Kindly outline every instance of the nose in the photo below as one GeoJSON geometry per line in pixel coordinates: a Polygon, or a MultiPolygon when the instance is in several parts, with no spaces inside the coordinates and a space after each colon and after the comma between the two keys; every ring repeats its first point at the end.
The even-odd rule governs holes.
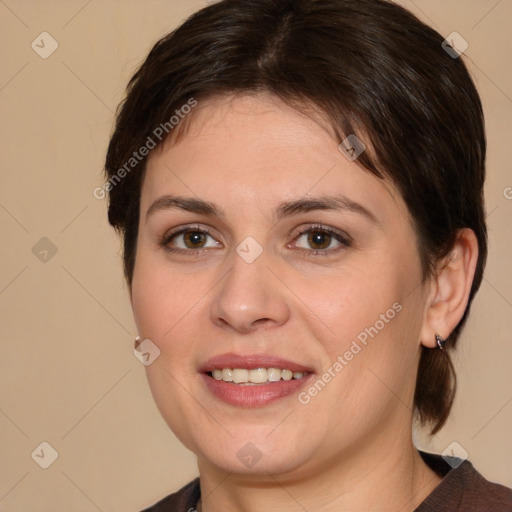
{"type": "Polygon", "coordinates": [[[230,270],[217,288],[210,307],[211,321],[222,328],[230,328],[240,333],[248,333],[262,327],[268,328],[283,325],[289,319],[290,311],[286,298],[286,289],[282,282],[275,277],[276,271],[271,271],[268,265],[269,261],[263,254],[250,264],[234,252],[232,259],[232,265],[230,270]]]}

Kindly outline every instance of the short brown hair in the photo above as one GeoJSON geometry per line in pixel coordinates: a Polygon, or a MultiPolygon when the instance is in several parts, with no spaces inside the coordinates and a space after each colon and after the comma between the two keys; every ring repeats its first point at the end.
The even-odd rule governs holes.
{"type": "MultiPolygon", "coordinates": [[[[415,226],[424,279],[432,275],[437,263],[449,254],[459,229],[467,227],[474,231],[478,240],[479,256],[467,308],[460,322],[449,337],[445,352],[422,347],[414,400],[415,409],[421,422],[432,426],[431,433],[437,432],[445,422],[453,402],[456,380],[449,352],[456,346],[474,296],[481,282],[487,254],[487,241],[483,196],[486,144],[482,106],[476,89],[462,59],[448,53],[442,45],[444,38],[402,7],[385,0],[224,0],[201,9],[175,30],[158,41],[129,83],[126,98],[119,108],[106,159],[107,178],[111,180],[154,131],[156,127],[168,121],[175,111],[192,97],[200,101],[209,97],[237,93],[269,92],[296,108],[314,107],[328,120],[340,142],[350,133],[368,142],[372,150],[362,153],[356,162],[363,168],[394,183],[403,197],[415,226]]],[[[135,264],[140,195],[146,159],[142,158],[124,178],[109,186],[109,222],[123,235],[125,275],[130,286],[135,264]]]]}

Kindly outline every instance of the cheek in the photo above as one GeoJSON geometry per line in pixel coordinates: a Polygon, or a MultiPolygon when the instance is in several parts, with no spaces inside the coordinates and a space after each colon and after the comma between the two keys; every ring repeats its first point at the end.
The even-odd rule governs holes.
{"type": "Polygon", "coordinates": [[[324,346],[331,361],[348,350],[352,341],[358,339],[362,342],[374,335],[383,335],[398,314],[396,310],[401,308],[396,304],[402,295],[400,280],[375,263],[362,266],[346,266],[343,271],[331,271],[322,275],[302,275],[293,285],[294,292],[303,304],[296,302],[297,309],[324,346]]]}
{"type": "Polygon", "coordinates": [[[135,319],[140,335],[147,337],[161,344],[169,338],[178,324],[192,313],[200,298],[205,296],[209,290],[207,284],[196,275],[187,275],[187,273],[175,271],[163,260],[141,251],[138,257],[134,272],[132,287],[132,305],[135,319]]]}
{"type": "Polygon", "coordinates": [[[195,403],[183,389],[190,386],[188,379],[195,371],[193,354],[197,353],[197,334],[192,327],[198,323],[194,317],[202,303],[198,299],[206,294],[207,288],[203,290],[202,281],[196,277],[172,271],[148,252],[140,251],[135,269],[132,284],[132,306],[137,327],[140,336],[149,339],[158,346],[161,355],[145,368],[147,380],[156,405],[168,425],[178,438],[189,448],[193,448],[190,444],[190,418],[197,414],[195,403]]]}
{"type": "MultiPolygon", "coordinates": [[[[322,346],[324,374],[319,376],[329,390],[317,394],[313,389],[311,397],[317,404],[316,411],[328,412],[342,424],[353,423],[354,427],[366,424],[372,418],[381,418],[396,406],[403,407],[400,402],[409,403],[414,386],[418,354],[417,340],[421,326],[422,311],[421,290],[416,281],[420,276],[414,267],[409,272],[405,263],[398,268],[383,261],[381,265],[375,264],[357,268],[353,267],[345,272],[331,274],[328,279],[322,278],[297,281],[295,290],[298,296],[308,298],[304,301],[306,307],[298,307],[302,312],[304,322],[322,346]]],[[[323,390],[323,385],[319,384],[318,388],[323,390]]]]}

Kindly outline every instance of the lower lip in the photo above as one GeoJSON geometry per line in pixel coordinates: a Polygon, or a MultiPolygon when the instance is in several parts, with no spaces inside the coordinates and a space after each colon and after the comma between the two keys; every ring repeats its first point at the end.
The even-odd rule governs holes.
{"type": "Polygon", "coordinates": [[[228,404],[245,407],[258,407],[266,405],[288,396],[298,391],[308,381],[313,377],[313,374],[309,374],[299,379],[294,379],[287,381],[281,380],[273,383],[252,385],[242,385],[230,383],[215,379],[206,374],[201,374],[202,377],[209,391],[218,398],[228,404]]]}

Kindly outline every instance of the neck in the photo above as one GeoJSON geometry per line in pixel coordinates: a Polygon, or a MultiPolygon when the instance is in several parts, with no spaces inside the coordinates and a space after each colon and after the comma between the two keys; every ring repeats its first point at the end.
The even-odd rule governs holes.
{"type": "Polygon", "coordinates": [[[278,475],[268,473],[255,475],[244,475],[229,473],[220,469],[203,459],[198,460],[202,500],[198,507],[198,512],[217,512],[231,510],[250,512],[263,510],[267,512],[287,510],[314,510],[320,512],[347,510],[355,512],[413,511],[432,491],[441,480],[423,461],[412,443],[411,429],[407,431],[395,431],[391,440],[373,431],[371,444],[367,439],[362,440],[363,447],[336,454],[332,459],[317,465],[306,476],[290,473],[278,475]]]}

